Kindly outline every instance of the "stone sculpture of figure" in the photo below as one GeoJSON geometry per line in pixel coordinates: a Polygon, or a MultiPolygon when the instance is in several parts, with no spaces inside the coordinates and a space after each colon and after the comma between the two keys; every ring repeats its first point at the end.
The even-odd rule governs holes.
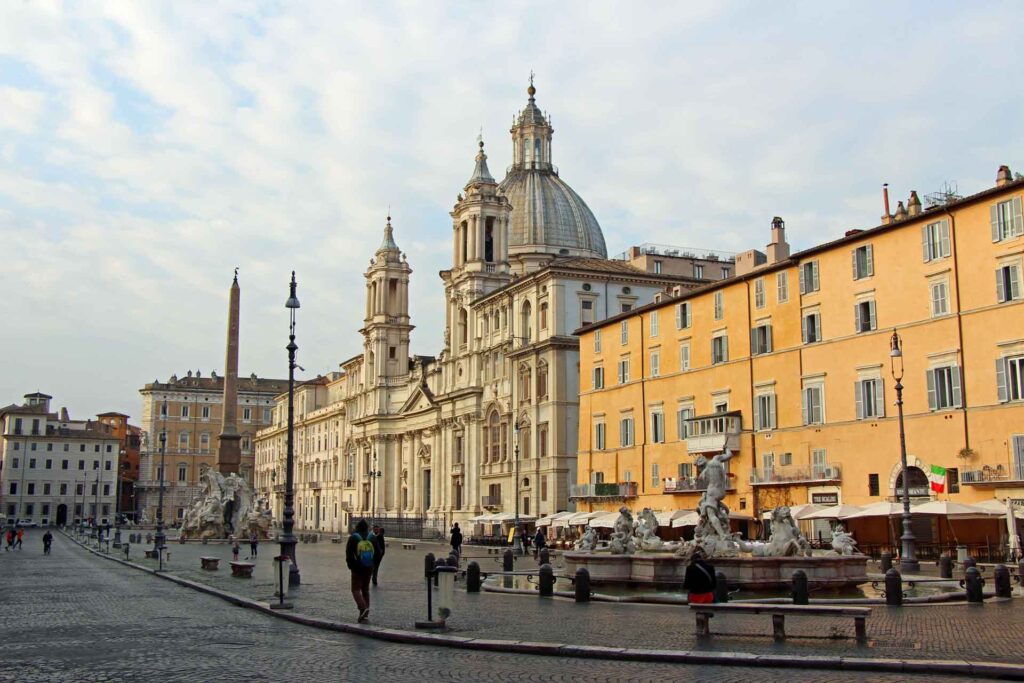
{"type": "Polygon", "coordinates": [[[724,464],[734,456],[730,451],[726,450],[708,460],[702,455],[698,456],[696,463],[700,470],[700,479],[707,487],[698,505],[698,512],[701,516],[698,526],[711,527],[703,530],[707,536],[709,530],[713,536],[722,539],[727,539],[731,538],[728,520],[729,512],[728,508],[721,502],[725,496],[728,484],[728,476],[724,464]]]}
{"type": "Polygon", "coordinates": [[[576,550],[584,552],[593,552],[596,548],[598,540],[598,536],[596,530],[591,527],[587,527],[581,538],[576,541],[575,548],[576,550]]]}
{"type": "Polygon", "coordinates": [[[615,523],[612,538],[609,549],[612,554],[632,554],[635,550],[635,544],[633,540],[633,528],[634,524],[632,515],[628,507],[622,506],[620,509],[620,515],[615,523]]]}
{"type": "Polygon", "coordinates": [[[845,556],[850,556],[858,553],[857,544],[853,536],[842,528],[842,526],[837,526],[833,531],[832,543],[831,544],[833,549],[837,554],[845,556]]]}
{"type": "Polygon", "coordinates": [[[767,543],[753,543],[741,542],[739,547],[757,557],[784,557],[804,555],[809,555],[810,549],[809,545],[802,535],[794,519],[788,506],[781,506],[774,509],[771,514],[771,534],[767,543]]]}
{"type": "Polygon", "coordinates": [[[634,535],[636,544],[643,550],[648,551],[657,550],[662,547],[663,541],[656,535],[656,531],[659,525],[656,517],[650,508],[644,508],[641,513],[637,516],[634,535]]]}

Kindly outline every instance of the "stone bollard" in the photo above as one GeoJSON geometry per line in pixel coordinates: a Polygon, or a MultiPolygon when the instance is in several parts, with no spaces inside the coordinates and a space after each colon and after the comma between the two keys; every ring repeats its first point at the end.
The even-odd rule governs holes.
{"type": "Polygon", "coordinates": [[[433,576],[434,570],[436,563],[435,556],[431,553],[426,553],[424,561],[424,567],[425,577],[429,579],[433,576]]]}
{"type": "Polygon", "coordinates": [[[577,603],[589,602],[591,593],[590,582],[590,576],[589,571],[585,568],[581,567],[576,570],[574,583],[575,599],[577,603]]]}
{"type": "Polygon", "coordinates": [[[553,569],[550,564],[545,563],[540,567],[539,574],[539,594],[543,597],[549,597],[553,595],[554,579],[553,569]]]}
{"type": "Polygon", "coordinates": [[[966,571],[964,580],[960,583],[965,587],[967,601],[973,603],[983,603],[983,586],[984,582],[978,570],[975,566],[969,566],[966,571]]]}
{"type": "Polygon", "coordinates": [[[792,594],[793,604],[801,605],[805,605],[809,604],[809,596],[807,574],[802,570],[796,570],[792,576],[792,594]]]}
{"type": "Polygon", "coordinates": [[[899,572],[895,569],[890,567],[885,574],[885,596],[886,604],[890,606],[901,606],[903,603],[903,595],[902,578],[899,572]]]}
{"type": "Polygon", "coordinates": [[[435,562],[435,569],[433,577],[434,579],[434,585],[436,588],[439,584],[439,576],[440,572],[436,571],[439,569],[447,566],[446,560],[442,558],[438,558],[435,562]]]}
{"type": "Polygon", "coordinates": [[[939,567],[939,574],[940,578],[951,579],[953,575],[952,560],[951,556],[947,554],[941,555],[938,563],[939,567]]]}
{"type": "Polygon", "coordinates": [[[995,586],[995,593],[996,597],[1005,598],[1012,598],[1012,587],[1010,575],[1008,568],[1004,564],[999,564],[995,567],[993,575],[995,586]]]}
{"type": "Polygon", "coordinates": [[[480,568],[478,563],[472,560],[468,565],[466,573],[466,590],[470,593],[476,593],[480,592],[481,579],[480,568]]]}
{"type": "Polygon", "coordinates": [[[539,552],[539,564],[541,565],[550,564],[550,554],[548,548],[542,548],[539,552]]]}
{"type": "Polygon", "coordinates": [[[963,570],[966,572],[970,568],[975,568],[977,563],[974,557],[968,556],[963,562],[963,570]]]}
{"type": "Polygon", "coordinates": [[[512,550],[509,549],[504,552],[503,559],[503,571],[508,572],[513,571],[514,567],[514,558],[512,550]]]}
{"type": "Polygon", "coordinates": [[[880,560],[880,567],[882,572],[887,574],[889,570],[893,568],[892,558],[892,554],[888,552],[882,552],[880,560]]]}
{"type": "Polygon", "coordinates": [[[714,591],[714,603],[726,603],[729,599],[728,585],[727,578],[723,572],[717,571],[715,575],[716,579],[716,585],[714,591]]]}

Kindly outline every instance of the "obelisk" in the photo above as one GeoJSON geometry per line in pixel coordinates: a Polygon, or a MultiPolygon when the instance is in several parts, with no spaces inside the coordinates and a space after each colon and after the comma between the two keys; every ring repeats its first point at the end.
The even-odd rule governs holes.
{"type": "Polygon", "coordinates": [[[229,311],[223,397],[222,428],[219,440],[216,463],[219,472],[225,476],[231,473],[239,474],[241,457],[240,436],[237,429],[237,413],[238,397],[237,392],[240,306],[240,291],[236,269],[229,296],[229,311]]]}

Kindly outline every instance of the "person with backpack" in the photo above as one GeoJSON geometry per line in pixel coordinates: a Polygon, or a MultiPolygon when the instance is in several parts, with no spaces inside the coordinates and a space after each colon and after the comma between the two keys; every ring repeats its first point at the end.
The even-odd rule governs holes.
{"type": "Polygon", "coordinates": [[[359,611],[358,622],[367,622],[370,609],[370,599],[369,586],[373,574],[375,551],[368,525],[365,519],[360,519],[346,544],[346,562],[351,574],[351,591],[359,611]]]}
{"type": "Polygon", "coordinates": [[[374,586],[378,586],[378,572],[385,553],[386,547],[383,527],[378,525],[373,527],[373,532],[370,539],[375,549],[373,564],[372,583],[374,586]]]}
{"type": "Polygon", "coordinates": [[[49,529],[47,530],[42,539],[44,548],[44,555],[48,555],[50,554],[53,536],[49,529]]]}
{"type": "Polygon", "coordinates": [[[683,587],[688,591],[688,600],[690,604],[704,604],[714,602],[714,590],[717,584],[715,569],[705,558],[705,553],[698,544],[694,549],[684,577],[683,587]]]}

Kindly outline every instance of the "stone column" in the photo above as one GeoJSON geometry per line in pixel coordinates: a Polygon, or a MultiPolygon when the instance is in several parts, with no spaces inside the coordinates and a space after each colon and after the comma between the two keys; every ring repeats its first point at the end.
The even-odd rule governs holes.
{"type": "Polygon", "coordinates": [[[469,261],[474,261],[478,259],[478,245],[477,222],[477,216],[471,216],[469,221],[468,230],[468,250],[467,257],[469,261]]]}

